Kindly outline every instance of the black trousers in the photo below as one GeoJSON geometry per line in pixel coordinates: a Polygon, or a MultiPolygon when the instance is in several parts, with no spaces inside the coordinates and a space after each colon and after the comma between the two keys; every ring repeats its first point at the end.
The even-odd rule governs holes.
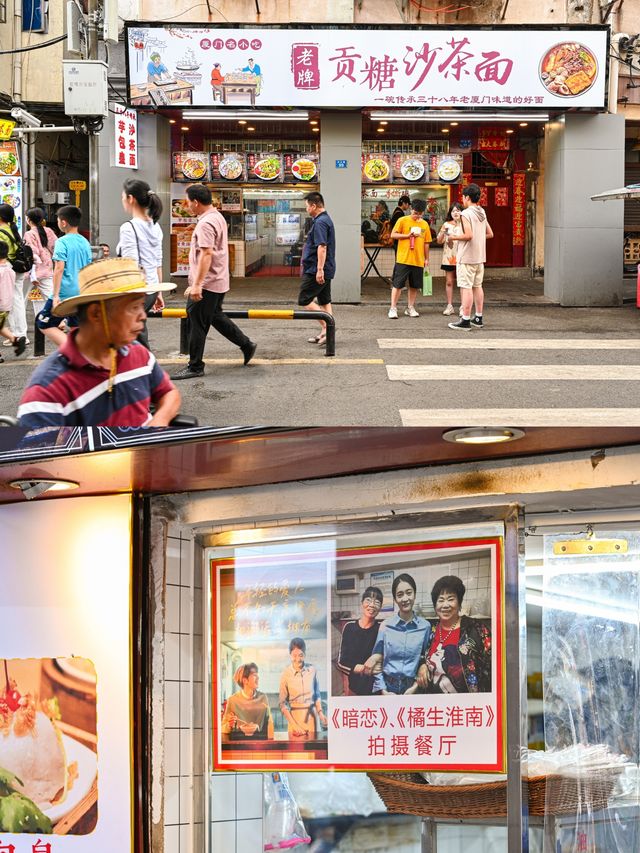
{"type": "Polygon", "coordinates": [[[222,310],[223,301],[225,294],[202,290],[202,300],[196,301],[188,300],[186,308],[190,323],[189,368],[194,371],[204,370],[203,354],[209,328],[212,327],[231,342],[242,349],[249,345],[251,341],[222,310]]]}

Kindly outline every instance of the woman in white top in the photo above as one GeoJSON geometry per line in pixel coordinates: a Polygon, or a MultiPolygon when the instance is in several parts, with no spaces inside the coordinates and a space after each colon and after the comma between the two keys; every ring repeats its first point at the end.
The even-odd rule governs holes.
{"type": "MultiPolygon", "coordinates": [[[[146,182],[136,179],[128,179],[124,182],[122,194],[122,207],[131,218],[120,226],[119,241],[116,255],[134,259],[143,271],[147,282],[155,284],[162,280],[162,246],[163,234],[158,221],[162,213],[162,204],[160,198],[152,191],[146,182]]],[[[164,305],[162,293],[150,295],[145,303],[145,311],[163,309],[164,305]]],[[[138,337],[138,341],[149,348],[148,334],[145,322],[145,327],[138,337]]]]}
{"type": "Polygon", "coordinates": [[[447,304],[443,314],[448,316],[454,314],[453,299],[453,292],[456,281],[456,263],[458,242],[449,239],[451,235],[463,234],[460,219],[463,206],[458,202],[454,202],[447,212],[444,222],[437,235],[437,242],[443,246],[443,254],[441,268],[445,273],[445,283],[447,304]]]}
{"type": "Polygon", "coordinates": [[[32,288],[38,288],[42,298],[32,299],[32,305],[35,316],[44,308],[45,301],[53,295],[53,251],[57,237],[51,228],[44,225],[45,215],[42,208],[30,208],[26,213],[26,221],[29,229],[24,236],[24,242],[31,247],[34,258],[34,264],[30,273],[32,288]]]}

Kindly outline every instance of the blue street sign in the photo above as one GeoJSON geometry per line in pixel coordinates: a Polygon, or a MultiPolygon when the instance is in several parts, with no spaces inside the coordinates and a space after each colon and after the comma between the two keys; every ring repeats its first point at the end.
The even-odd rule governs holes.
{"type": "Polygon", "coordinates": [[[347,161],[346,159],[344,160],[336,160],[335,163],[336,169],[346,169],[347,167],[347,161]]]}

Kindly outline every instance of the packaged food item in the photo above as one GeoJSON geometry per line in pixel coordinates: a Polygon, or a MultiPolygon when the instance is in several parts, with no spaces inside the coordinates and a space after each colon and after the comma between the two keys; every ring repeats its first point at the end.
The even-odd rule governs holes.
{"type": "Polygon", "coordinates": [[[297,804],[289,787],[287,773],[274,773],[263,774],[264,796],[264,850],[270,850],[289,849],[302,844],[309,844],[311,840],[306,831],[297,804]]]}

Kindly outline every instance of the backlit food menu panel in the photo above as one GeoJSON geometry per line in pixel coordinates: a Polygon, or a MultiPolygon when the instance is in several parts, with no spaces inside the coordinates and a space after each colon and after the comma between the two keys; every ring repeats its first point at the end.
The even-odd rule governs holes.
{"type": "Polygon", "coordinates": [[[393,171],[395,184],[419,184],[426,183],[429,177],[429,160],[428,155],[420,154],[395,153],[392,158],[393,171]]]}
{"type": "Polygon", "coordinates": [[[364,184],[386,183],[390,183],[393,178],[391,155],[387,154],[370,153],[362,155],[362,180],[364,184]]]}
{"type": "Polygon", "coordinates": [[[284,169],[284,179],[286,183],[294,182],[315,183],[319,181],[319,158],[317,152],[310,152],[306,153],[284,151],[283,155],[284,169]]]}
{"type": "Polygon", "coordinates": [[[209,156],[207,152],[199,152],[186,151],[182,152],[174,152],[172,157],[173,175],[173,180],[183,182],[188,182],[207,181],[209,178],[209,156]]]}
{"type": "Polygon", "coordinates": [[[462,182],[463,176],[463,154],[434,154],[429,156],[429,181],[433,183],[445,183],[452,184],[462,182]]]}
{"type": "Polygon", "coordinates": [[[282,183],[284,179],[284,166],[282,154],[275,152],[270,152],[262,153],[250,152],[246,154],[247,160],[247,178],[249,183],[266,184],[282,183]]]}
{"type": "Polygon", "coordinates": [[[8,505],[0,508],[0,536],[3,546],[1,613],[2,635],[0,677],[0,850],[10,853],[105,853],[108,849],[128,853],[132,850],[132,776],[133,758],[130,715],[131,581],[131,497],[115,496],[8,505]],[[64,526],[68,548],[51,549],[43,561],[41,541],[54,541],[64,526]]]}
{"type": "Polygon", "coordinates": [[[212,181],[235,182],[245,182],[247,179],[247,167],[245,154],[241,152],[215,152],[210,154],[210,175],[212,181]]]}
{"type": "Polygon", "coordinates": [[[16,218],[19,229],[22,229],[22,181],[20,163],[18,152],[17,143],[13,141],[0,142],[0,202],[11,205],[14,209],[16,218]]]}

